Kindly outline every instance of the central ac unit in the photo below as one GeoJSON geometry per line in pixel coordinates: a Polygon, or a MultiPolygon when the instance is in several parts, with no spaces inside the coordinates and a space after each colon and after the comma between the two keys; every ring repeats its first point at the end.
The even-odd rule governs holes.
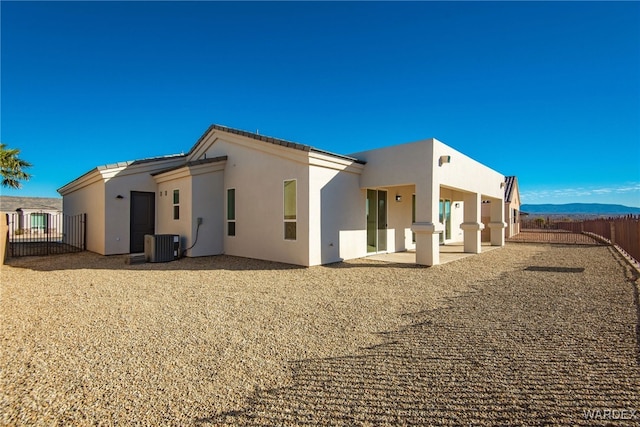
{"type": "Polygon", "coordinates": [[[145,260],[148,262],[166,262],[178,259],[179,257],[180,243],[180,239],[179,235],[163,234],[158,234],[156,235],[145,235],[144,240],[144,244],[145,260]]]}

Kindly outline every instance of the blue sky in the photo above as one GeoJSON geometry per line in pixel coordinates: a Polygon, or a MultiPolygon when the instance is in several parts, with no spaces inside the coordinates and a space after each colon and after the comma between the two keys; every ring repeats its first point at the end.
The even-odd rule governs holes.
{"type": "Polygon", "coordinates": [[[210,124],[215,123],[290,140],[343,154],[434,137],[506,175],[518,175],[523,203],[600,202],[640,207],[640,3],[636,2],[354,2],[187,2],[1,2],[1,141],[22,151],[22,157],[33,163],[33,178],[18,191],[2,189],[2,195],[57,197],[56,189],[98,165],[188,151],[210,124]]]}

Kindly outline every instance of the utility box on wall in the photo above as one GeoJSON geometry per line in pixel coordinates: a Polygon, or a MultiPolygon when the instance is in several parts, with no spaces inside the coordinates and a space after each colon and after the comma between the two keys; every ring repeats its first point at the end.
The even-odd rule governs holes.
{"type": "Polygon", "coordinates": [[[180,239],[179,235],[163,234],[157,235],[145,235],[144,246],[145,260],[148,262],[167,262],[175,260],[179,258],[180,244],[180,239]]]}

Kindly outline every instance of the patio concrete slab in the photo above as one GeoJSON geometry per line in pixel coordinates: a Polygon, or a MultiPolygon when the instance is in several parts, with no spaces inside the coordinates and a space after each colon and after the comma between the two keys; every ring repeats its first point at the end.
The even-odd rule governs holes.
{"type": "MultiPolygon", "coordinates": [[[[392,263],[407,264],[416,264],[416,255],[415,250],[410,250],[401,252],[376,254],[366,257],[367,259],[392,263]]],[[[462,242],[458,242],[440,246],[440,263],[443,264],[478,254],[464,253],[464,247],[462,242]]],[[[481,249],[482,253],[500,248],[500,246],[492,246],[488,243],[483,243],[481,249]]]]}

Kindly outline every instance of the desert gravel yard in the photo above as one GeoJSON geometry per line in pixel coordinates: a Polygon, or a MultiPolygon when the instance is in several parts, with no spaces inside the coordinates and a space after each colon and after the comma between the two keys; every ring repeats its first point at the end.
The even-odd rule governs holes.
{"type": "Polygon", "coordinates": [[[1,269],[0,320],[0,424],[5,425],[407,425],[640,425],[640,336],[637,277],[617,253],[607,246],[566,246],[510,243],[504,248],[430,268],[361,259],[322,267],[304,268],[227,256],[187,259],[165,264],[125,265],[122,257],[104,257],[89,253],[13,259],[1,269]]]}

